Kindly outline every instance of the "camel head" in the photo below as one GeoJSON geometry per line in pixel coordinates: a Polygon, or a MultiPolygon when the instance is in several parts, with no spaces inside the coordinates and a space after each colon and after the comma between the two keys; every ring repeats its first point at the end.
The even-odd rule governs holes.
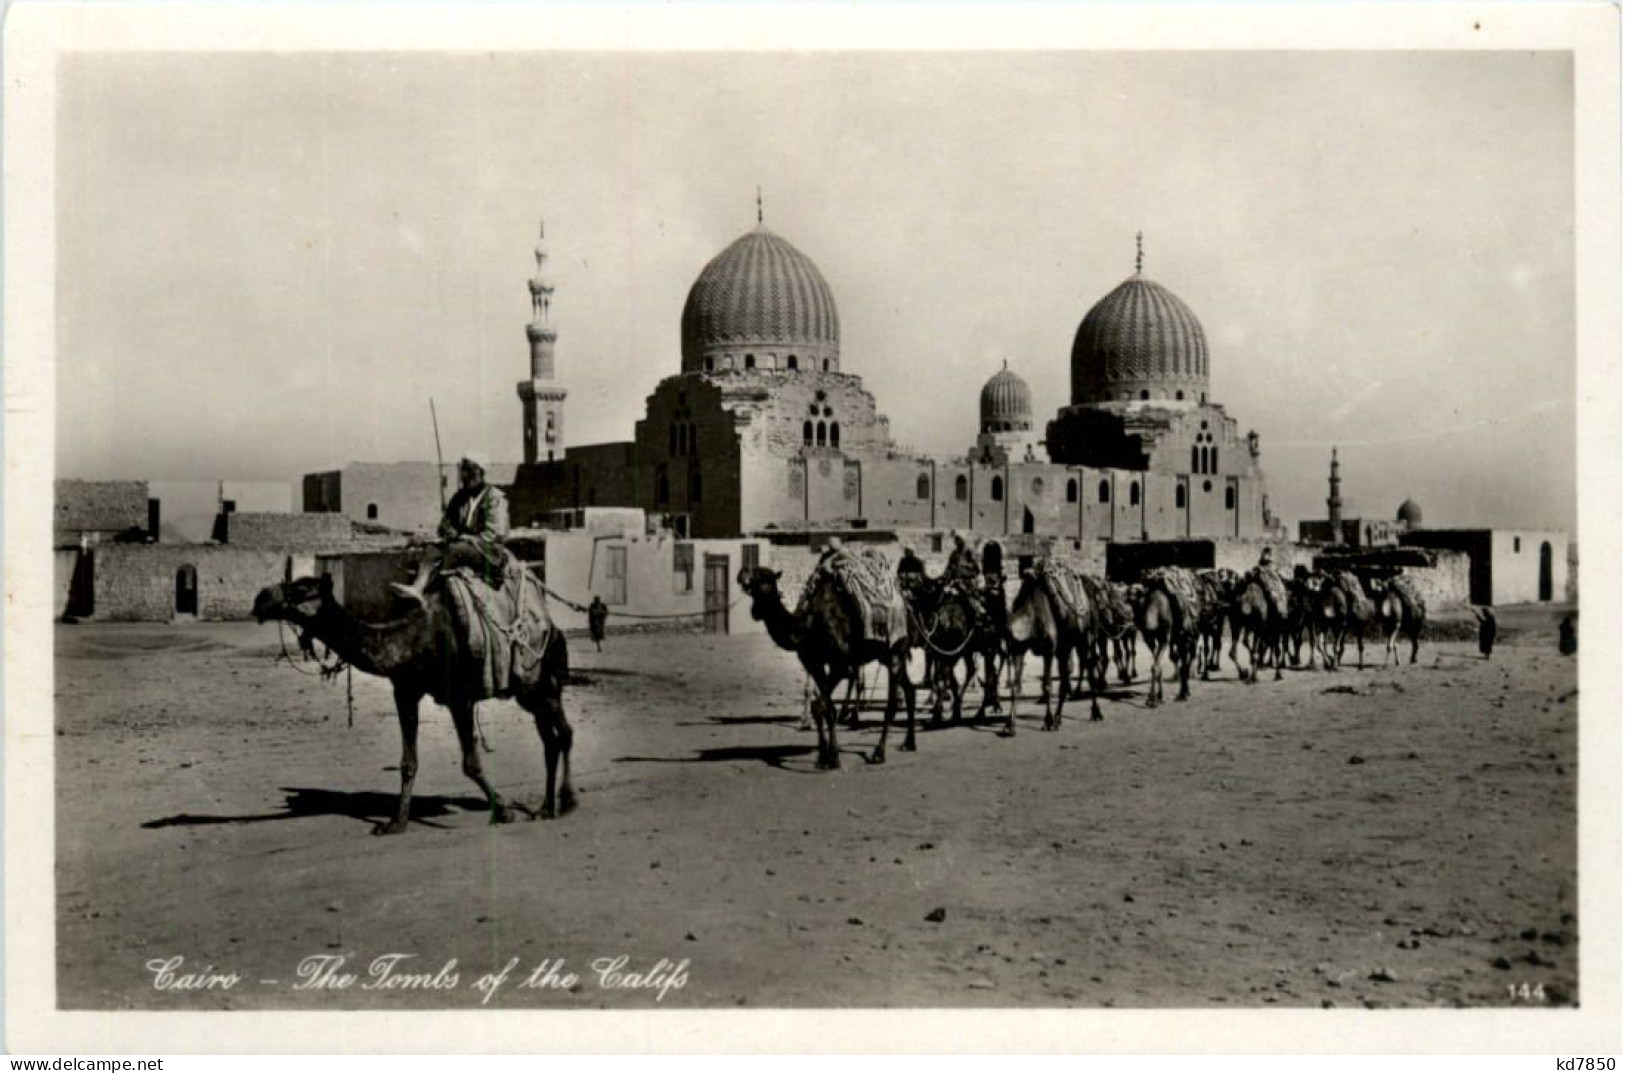
{"type": "Polygon", "coordinates": [[[764,567],[748,568],[741,567],[736,580],[743,591],[751,598],[752,605],[751,614],[754,619],[761,620],[763,609],[776,603],[782,605],[782,597],[778,584],[783,572],[764,567]]]}
{"type": "Polygon", "coordinates": [[[325,574],[318,577],[303,577],[263,588],[256,596],[252,611],[256,621],[263,623],[276,618],[292,622],[308,622],[315,618],[323,604],[333,600],[333,584],[331,576],[325,574]]]}

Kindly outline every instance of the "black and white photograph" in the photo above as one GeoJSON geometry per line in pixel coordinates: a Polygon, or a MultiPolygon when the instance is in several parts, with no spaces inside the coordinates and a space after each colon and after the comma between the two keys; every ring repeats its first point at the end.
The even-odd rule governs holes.
{"type": "MultiPolygon", "coordinates": [[[[1618,1050],[1618,12],[1418,11],[1418,44],[1259,31],[1258,48],[1193,12],[1194,36],[1134,18],[1093,33],[1064,9],[1012,18],[1009,41],[924,5],[881,34],[852,9],[845,39],[812,16],[755,8],[752,33],[625,12],[634,30],[569,35],[540,7],[497,14],[514,38],[455,30],[406,46],[369,20],[278,37],[276,7],[169,48],[117,39],[51,47],[46,83],[8,85],[9,106],[47,96],[44,120],[7,137],[46,187],[8,208],[7,318],[7,843],[37,917],[8,912],[10,1032],[45,1041],[52,1018],[118,1032],[108,1014],[510,1012],[784,1011],[829,1026],[846,1010],[897,1010],[926,1041],[964,1018],[1137,1010],[1254,1017],[1290,1010],[1299,1047],[1401,1011],[1460,1011],[1517,1011],[1480,1035],[1485,1049],[1544,1050],[1519,1033],[1585,1023],[1618,1050]]],[[[238,1049],[194,1023],[186,1050],[238,1049]]],[[[804,1029],[807,1049],[859,1047],[804,1029]]],[[[319,1031],[274,1046],[326,1049],[319,1031]]]]}

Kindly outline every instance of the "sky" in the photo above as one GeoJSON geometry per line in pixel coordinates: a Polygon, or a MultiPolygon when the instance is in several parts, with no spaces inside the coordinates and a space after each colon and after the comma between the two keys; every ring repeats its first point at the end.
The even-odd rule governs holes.
{"type": "Polygon", "coordinates": [[[568,442],[627,440],[655,383],[680,369],[679,319],[688,288],[709,259],[754,225],[760,186],[767,225],[817,262],[839,305],[843,370],[863,376],[901,445],[932,454],[962,454],[975,439],[979,386],[1006,361],[1031,384],[1040,422],[1068,403],[1071,338],[1091,305],[1133,272],[1136,230],[1145,232],[1145,275],[1180,295],[1206,327],[1213,399],[1260,437],[1273,510],[1287,520],[1324,517],[1328,454],[1339,447],[1346,516],[1387,517],[1413,496],[1431,525],[1575,528],[1576,408],[1572,61],[1563,53],[1463,52],[535,53],[78,54],[62,60],[58,101],[57,472],[66,477],[288,479],[355,460],[433,459],[432,397],[448,454],[472,447],[511,461],[522,453],[517,380],[529,374],[525,328],[538,220],[546,218],[568,442]]]}

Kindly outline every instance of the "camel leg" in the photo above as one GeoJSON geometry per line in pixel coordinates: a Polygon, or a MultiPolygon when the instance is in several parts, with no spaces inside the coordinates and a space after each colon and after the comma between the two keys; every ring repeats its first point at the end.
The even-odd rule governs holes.
{"type": "Polygon", "coordinates": [[[546,776],[545,794],[538,816],[546,820],[567,813],[575,807],[574,795],[570,785],[570,754],[573,743],[573,730],[565,715],[561,692],[555,684],[545,682],[537,691],[522,698],[520,704],[532,712],[545,752],[546,776]],[[562,761],[562,781],[558,776],[562,761]]]}
{"type": "Polygon", "coordinates": [[[816,766],[820,769],[834,769],[840,766],[836,735],[837,713],[833,697],[835,687],[839,682],[825,666],[808,667],[816,693],[813,704],[813,717],[818,739],[816,766]]]}
{"type": "MultiPolygon", "coordinates": [[[[1051,690],[1052,678],[1055,674],[1056,653],[1047,653],[1042,657],[1041,680],[1041,695],[1044,711],[1044,721],[1041,728],[1046,731],[1055,731],[1058,726],[1052,704],[1051,690]]],[[[1064,653],[1059,655],[1062,692],[1060,700],[1064,701],[1066,666],[1064,653]]]]}
{"type": "Polygon", "coordinates": [[[1019,694],[1025,659],[1025,652],[1020,650],[1012,650],[1007,657],[1007,673],[1009,678],[1011,700],[1005,727],[999,734],[1003,737],[1014,737],[1016,730],[1015,721],[1019,694]]]}
{"type": "Polygon", "coordinates": [[[459,701],[450,704],[454,725],[462,752],[462,772],[475,783],[485,795],[491,812],[492,824],[513,822],[513,810],[489,782],[485,776],[479,756],[477,737],[474,721],[475,713],[475,702],[459,701]]]}
{"type": "Polygon", "coordinates": [[[374,835],[386,835],[404,832],[409,824],[412,792],[418,765],[417,746],[420,694],[397,682],[394,692],[402,740],[402,756],[400,764],[401,789],[395,817],[390,821],[376,825],[373,829],[374,835]]]}
{"type": "Polygon", "coordinates": [[[894,678],[906,704],[907,726],[906,735],[901,750],[911,752],[916,751],[916,701],[913,683],[908,678],[905,665],[898,671],[893,671],[894,678]]]}
{"type": "Polygon", "coordinates": [[[1410,659],[1410,664],[1415,664],[1417,660],[1420,636],[1420,627],[1417,627],[1410,635],[1411,650],[1410,659]]]}
{"type": "Polygon", "coordinates": [[[893,676],[888,673],[887,690],[887,699],[879,741],[868,759],[871,764],[884,764],[886,759],[886,747],[890,728],[897,708],[898,686],[893,676]]]}

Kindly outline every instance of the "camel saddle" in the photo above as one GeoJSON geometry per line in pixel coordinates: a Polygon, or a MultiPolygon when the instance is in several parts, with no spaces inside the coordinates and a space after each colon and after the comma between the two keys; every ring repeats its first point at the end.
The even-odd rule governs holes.
{"type": "Polygon", "coordinates": [[[552,624],[541,582],[510,552],[503,548],[503,584],[495,590],[474,570],[454,567],[440,576],[469,660],[480,668],[478,700],[513,696],[522,681],[533,678],[551,632],[552,624]]]}
{"type": "Polygon", "coordinates": [[[905,638],[908,633],[906,608],[890,564],[884,556],[868,548],[857,552],[842,548],[826,558],[809,575],[798,610],[798,615],[805,615],[809,596],[826,578],[858,604],[864,640],[890,644],[905,638]]]}
{"type": "Polygon", "coordinates": [[[1414,614],[1425,616],[1426,610],[1426,603],[1414,579],[1405,574],[1398,574],[1389,580],[1388,586],[1400,599],[1405,608],[1414,614]]]}
{"type": "Polygon", "coordinates": [[[1334,571],[1332,575],[1335,583],[1346,595],[1350,602],[1350,606],[1356,609],[1363,607],[1369,609],[1370,605],[1370,599],[1358,578],[1353,572],[1345,569],[1334,571]]]}
{"type": "Polygon", "coordinates": [[[1263,590],[1269,603],[1272,616],[1279,620],[1284,620],[1287,616],[1289,608],[1286,583],[1280,574],[1272,569],[1261,567],[1256,567],[1248,573],[1247,578],[1258,582],[1263,590]]]}
{"type": "Polygon", "coordinates": [[[1035,564],[1034,575],[1059,604],[1064,615],[1076,626],[1091,621],[1093,605],[1076,572],[1064,563],[1046,558],[1035,564]]]}
{"type": "Polygon", "coordinates": [[[1078,579],[1090,599],[1102,626],[1108,634],[1115,636],[1133,624],[1133,611],[1124,595],[1105,579],[1086,574],[1079,574],[1078,579]]]}
{"type": "Polygon", "coordinates": [[[1204,605],[1196,578],[1190,570],[1180,567],[1169,567],[1154,568],[1145,577],[1146,587],[1160,589],[1168,596],[1177,617],[1177,627],[1181,630],[1195,630],[1200,622],[1204,605]]]}

